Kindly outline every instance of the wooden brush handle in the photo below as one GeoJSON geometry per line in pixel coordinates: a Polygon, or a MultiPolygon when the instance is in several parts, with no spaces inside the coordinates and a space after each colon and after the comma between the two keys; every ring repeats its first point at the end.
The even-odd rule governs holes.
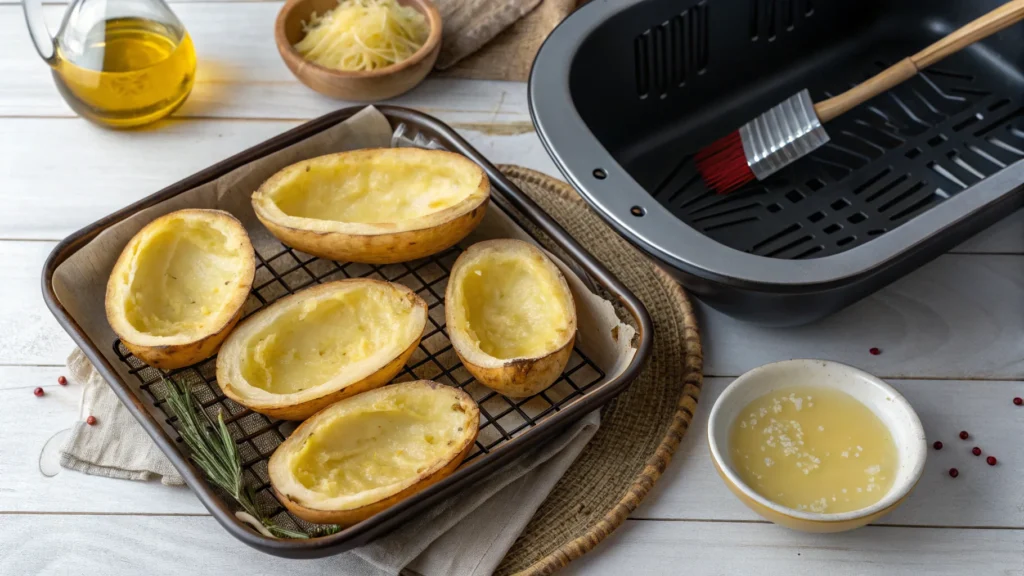
{"type": "Polygon", "coordinates": [[[1012,0],[958,29],[916,54],[900,61],[857,86],[841,94],[818,103],[814,107],[820,121],[825,123],[858,105],[890,89],[912,77],[920,70],[933,64],[973,43],[985,38],[1024,19],[1024,0],[1012,0]]]}

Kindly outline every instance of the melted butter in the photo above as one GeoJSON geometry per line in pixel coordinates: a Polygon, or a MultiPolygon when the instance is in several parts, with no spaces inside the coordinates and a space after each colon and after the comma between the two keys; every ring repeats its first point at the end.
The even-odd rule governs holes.
{"type": "Polygon", "coordinates": [[[849,395],[833,389],[805,387],[792,387],[774,391],[749,403],[731,425],[730,451],[733,467],[744,483],[769,500],[796,510],[823,513],[837,513],[861,509],[879,501],[892,487],[898,463],[897,450],[887,427],[870,409],[849,395]]]}
{"type": "Polygon", "coordinates": [[[355,223],[380,223],[399,222],[438,212],[459,203],[476,190],[478,179],[471,166],[443,163],[411,162],[400,155],[384,153],[357,164],[350,161],[334,162],[313,162],[303,171],[297,171],[274,195],[274,201],[283,212],[290,216],[355,223]]]}
{"type": "Polygon", "coordinates": [[[477,338],[480,349],[491,356],[502,359],[535,356],[552,351],[553,347],[564,340],[564,334],[569,325],[569,318],[560,285],[540,260],[496,253],[470,266],[462,280],[465,312],[470,332],[477,338]]]}

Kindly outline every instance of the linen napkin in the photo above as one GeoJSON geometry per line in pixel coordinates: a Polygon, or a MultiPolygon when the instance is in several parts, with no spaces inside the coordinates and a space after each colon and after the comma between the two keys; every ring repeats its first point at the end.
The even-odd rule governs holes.
{"type": "MultiPolygon", "coordinates": [[[[595,434],[599,425],[599,414],[596,410],[554,439],[519,457],[491,476],[421,514],[392,533],[358,549],[320,561],[342,573],[378,576],[396,576],[404,570],[425,576],[438,576],[454,574],[475,576],[491,574],[553,487],[595,434]]],[[[62,451],[61,466],[91,475],[134,480],[147,480],[157,477],[166,485],[183,485],[181,477],[79,349],[74,349],[67,361],[69,380],[83,387],[81,418],[91,415],[98,419],[95,427],[77,422],[62,451]]]]}
{"type": "Polygon", "coordinates": [[[76,348],[67,359],[68,378],[72,383],[83,387],[79,421],[74,424],[69,437],[62,450],[60,462],[62,467],[92,475],[131,480],[149,480],[158,477],[164,485],[184,485],[183,479],[163,453],[124,406],[80,349],[76,348]],[[98,420],[96,426],[89,426],[84,421],[90,414],[98,420]]]}

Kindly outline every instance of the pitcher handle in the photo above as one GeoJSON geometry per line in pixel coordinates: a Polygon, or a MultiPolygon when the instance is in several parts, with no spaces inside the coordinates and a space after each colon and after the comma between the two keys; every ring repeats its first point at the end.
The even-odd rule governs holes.
{"type": "Polygon", "coordinates": [[[48,30],[43,15],[43,7],[42,0],[22,0],[23,8],[28,29],[36,49],[40,56],[49,64],[53,64],[55,57],[55,42],[48,30]]]}

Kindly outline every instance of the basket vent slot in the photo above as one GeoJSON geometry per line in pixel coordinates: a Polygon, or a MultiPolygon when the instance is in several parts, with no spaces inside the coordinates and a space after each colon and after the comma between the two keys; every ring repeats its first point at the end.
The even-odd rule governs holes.
{"type": "Polygon", "coordinates": [[[651,96],[666,98],[673,89],[685,86],[688,81],[705,70],[708,63],[708,6],[706,2],[700,3],[645,31],[634,39],[634,60],[637,94],[642,100],[651,96]]]}
{"type": "Polygon", "coordinates": [[[765,40],[770,42],[775,40],[781,33],[793,31],[800,23],[814,14],[813,0],[750,0],[750,37],[753,42],[765,40]]]}
{"type": "MultiPolygon", "coordinates": [[[[684,222],[723,244],[752,254],[791,259],[824,257],[854,248],[894,228],[1017,161],[1024,160],[1024,107],[984,88],[974,76],[947,63],[924,71],[915,78],[828,124],[831,141],[795,165],[777,173],[764,182],[754,182],[726,196],[717,195],[707,190],[689,157],[681,158],[650,190],[657,200],[684,222]]],[[[810,90],[815,101],[829,97],[849,87],[846,83],[824,84],[810,90]]],[[[862,81],[890,64],[883,58],[850,75],[849,82],[862,81]]],[[[801,0],[770,3],[774,10],[801,0]]],[[[769,3],[758,4],[763,10],[769,3]]]]}

